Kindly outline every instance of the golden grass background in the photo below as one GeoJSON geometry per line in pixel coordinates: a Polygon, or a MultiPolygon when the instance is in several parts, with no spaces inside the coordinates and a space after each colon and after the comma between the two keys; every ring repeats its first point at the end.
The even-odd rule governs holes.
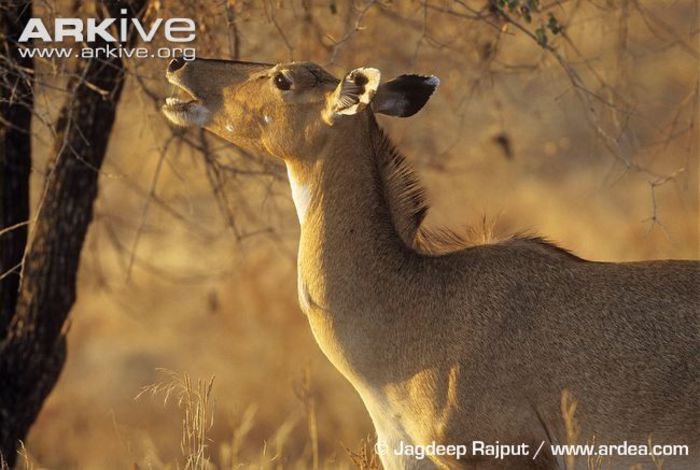
{"type": "MultiPolygon", "coordinates": [[[[168,60],[130,61],[130,76],[119,110],[101,180],[96,213],[82,257],[78,298],[70,319],[68,364],[25,443],[32,460],[47,468],[184,468],[188,462],[180,444],[185,410],[178,406],[177,393],[201,392],[214,419],[203,440],[209,462],[217,467],[313,468],[315,455],[321,468],[352,467],[346,448],[358,450],[361,440],[374,432],[358,396],[321,354],[297,305],[295,253],[298,227],[280,165],[243,157],[214,138],[206,139],[222,168],[215,198],[204,157],[178,140],[166,145],[172,133],[142,85],[163,99],[171,91],[163,75],[168,60]],[[151,384],[184,380],[183,373],[193,377],[164,403],[163,390],[136,396],[151,384]]],[[[561,64],[527,35],[494,17],[476,20],[458,16],[468,11],[454,2],[396,2],[370,6],[337,2],[227,2],[235,13],[241,59],[262,61],[313,60],[337,74],[365,65],[379,67],[387,78],[409,71],[440,76],[440,89],[421,113],[407,120],[380,119],[398,146],[416,166],[433,204],[427,224],[458,227],[492,225],[499,235],[521,231],[537,232],[592,260],[626,261],[656,258],[698,258],[698,4],[692,1],[561,2],[550,9],[566,27],[566,35],[549,41],[586,85],[582,102],[561,64]],[[608,150],[595,125],[610,135],[618,156],[608,150]],[[501,135],[513,146],[510,159],[496,139],[501,135]],[[626,169],[622,157],[646,170],[626,169]],[[587,103],[594,109],[595,118],[588,118],[587,103]]],[[[161,16],[190,16],[198,20],[198,55],[230,58],[225,1],[178,6],[153,2],[154,12],[161,16]]],[[[50,132],[38,123],[33,183],[36,204],[50,154],[50,132]]],[[[64,96],[45,87],[36,103],[46,116],[54,116],[64,96]]],[[[64,80],[62,73],[40,65],[56,84],[64,80]]],[[[514,18],[531,30],[548,17],[542,13],[529,26],[516,14],[514,18]]],[[[61,4],[41,11],[47,18],[61,13],[61,4]]],[[[189,130],[184,137],[199,142],[199,132],[189,130]]],[[[477,9],[486,2],[470,2],[477,9]]]]}

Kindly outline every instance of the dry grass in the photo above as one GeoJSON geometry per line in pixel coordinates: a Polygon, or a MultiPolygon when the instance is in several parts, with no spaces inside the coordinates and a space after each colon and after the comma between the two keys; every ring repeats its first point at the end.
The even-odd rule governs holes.
{"type": "MultiPolygon", "coordinates": [[[[347,463],[339,463],[332,459],[326,459],[321,466],[316,415],[316,404],[312,387],[310,368],[306,367],[294,387],[295,393],[305,409],[308,433],[308,451],[294,459],[285,458],[284,450],[292,431],[298,427],[300,415],[293,416],[279,426],[270,442],[263,443],[256,457],[246,460],[241,457],[241,451],[255,423],[257,408],[252,406],[245,410],[239,422],[228,422],[233,434],[229,442],[215,442],[209,436],[213,426],[216,407],[214,396],[214,378],[207,380],[193,379],[186,373],[180,373],[164,369],[159,370],[162,379],[157,383],[145,386],[135,399],[150,397],[162,402],[163,406],[174,403],[181,418],[180,433],[181,459],[167,464],[160,463],[156,468],[175,466],[187,470],[258,468],[264,469],[287,468],[312,469],[348,467],[347,463]],[[216,466],[211,460],[217,460],[216,466]],[[212,459],[212,453],[217,457],[212,459]]],[[[379,468],[377,456],[373,452],[369,455],[364,439],[359,453],[348,452],[350,460],[365,469],[379,468]]],[[[134,468],[143,468],[139,463],[133,462],[134,468]]],[[[173,432],[169,438],[177,439],[173,432]]]]}
{"type": "MultiPolygon", "coordinates": [[[[30,454],[24,442],[20,441],[19,445],[18,454],[19,458],[15,464],[15,469],[28,470],[40,470],[43,468],[30,454]]],[[[2,455],[0,455],[0,470],[11,470],[2,455]]]]}
{"type": "Polygon", "coordinates": [[[346,450],[356,468],[360,470],[368,470],[381,469],[382,467],[378,456],[374,449],[374,444],[376,443],[376,439],[372,439],[369,436],[360,442],[359,450],[355,451],[346,448],[346,450]]]}
{"type": "Polygon", "coordinates": [[[316,470],[319,468],[319,453],[318,428],[316,406],[316,401],[312,387],[311,371],[309,367],[306,367],[299,381],[296,385],[295,390],[296,395],[303,404],[306,412],[311,458],[310,457],[311,469],[316,470]]]}
{"type": "MultiPolygon", "coordinates": [[[[565,389],[562,391],[560,408],[563,420],[565,425],[566,441],[569,444],[574,444],[579,443],[580,433],[580,428],[577,423],[575,415],[578,403],[574,398],[569,391],[565,389]]],[[[565,457],[566,470],[575,470],[575,455],[569,455],[565,457]]]]}
{"type": "MultiPolygon", "coordinates": [[[[576,413],[578,406],[578,402],[568,389],[562,390],[560,405],[562,418],[564,425],[566,437],[566,444],[571,445],[582,444],[595,446],[597,443],[596,435],[592,436],[584,442],[582,441],[581,430],[576,417],[576,413]]],[[[619,467],[619,464],[614,465],[613,458],[599,455],[590,455],[586,457],[585,464],[586,470],[607,470],[619,467]]],[[[577,456],[573,455],[566,455],[564,458],[564,466],[565,470],[576,470],[583,467],[578,465],[577,456]]],[[[650,456],[648,465],[652,465],[655,470],[664,470],[663,459],[657,456],[650,456]]],[[[634,464],[625,468],[625,470],[642,470],[648,466],[641,464],[634,464]]],[[[651,447],[652,441],[650,436],[647,444],[651,447]]]]}
{"type": "Polygon", "coordinates": [[[161,368],[160,373],[165,377],[164,381],[146,386],[136,397],[136,400],[146,394],[157,398],[162,396],[163,406],[167,405],[169,400],[175,401],[182,414],[182,430],[180,446],[184,460],[184,470],[205,470],[211,467],[209,456],[209,444],[210,440],[207,435],[213,426],[214,412],[215,405],[212,393],[214,381],[213,377],[206,381],[199,379],[195,381],[186,373],[181,374],[161,368]]]}

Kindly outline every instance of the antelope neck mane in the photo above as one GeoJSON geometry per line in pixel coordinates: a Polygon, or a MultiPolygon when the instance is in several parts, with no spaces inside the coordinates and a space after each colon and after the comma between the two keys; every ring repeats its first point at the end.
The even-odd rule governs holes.
{"type": "Polygon", "coordinates": [[[390,212],[393,226],[397,234],[408,248],[424,253],[437,253],[449,251],[465,247],[467,243],[465,238],[448,229],[429,230],[422,226],[429,208],[424,187],[422,186],[414,169],[401,152],[397,149],[373,117],[371,123],[372,128],[370,133],[372,137],[374,158],[379,177],[377,183],[390,212]]]}
{"type": "Polygon", "coordinates": [[[503,243],[514,245],[526,245],[543,253],[577,261],[584,261],[568,250],[536,234],[520,233],[500,239],[494,236],[494,226],[489,226],[485,217],[480,228],[471,227],[464,234],[445,228],[427,228],[422,225],[429,208],[424,187],[421,184],[413,167],[393,144],[374,118],[371,118],[371,136],[375,163],[377,167],[379,191],[383,196],[388,207],[394,229],[405,245],[410,249],[422,254],[436,255],[443,254],[480,244],[503,243]]]}

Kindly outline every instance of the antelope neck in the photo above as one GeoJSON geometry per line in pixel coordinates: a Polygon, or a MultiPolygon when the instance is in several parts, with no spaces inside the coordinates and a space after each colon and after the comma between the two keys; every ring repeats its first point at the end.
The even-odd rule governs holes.
{"type": "Polygon", "coordinates": [[[358,290],[376,283],[393,284],[392,274],[409,252],[393,226],[389,205],[386,200],[377,163],[376,146],[371,140],[372,133],[371,125],[362,133],[339,132],[322,147],[315,158],[290,160],[287,165],[293,197],[301,227],[298,265],[300,282],[304,283],[314,301],[325,307],[349,296],[368,295],[369,291],[358,290]]]}

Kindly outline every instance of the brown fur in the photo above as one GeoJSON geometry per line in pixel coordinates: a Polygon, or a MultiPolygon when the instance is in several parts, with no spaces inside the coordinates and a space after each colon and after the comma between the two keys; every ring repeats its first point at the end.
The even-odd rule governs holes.
{"type": "MultiPolygon", "coordinates": [[[[299,301],[321,350],[358,391],[372,418],[380,440],[391,449],[406,444],[469,444],[475,440],[530,445],[533,453],[540,443],[567,443],[570,426],[562,417],[562,395],[579,400],[575,418],[580,441],[680,444],[690,446],[691,457],[664,459],[665,468],[691,469],[697,461],[700,348],[699,308],[700,263],[688,261],[651,261],[635,263],[605,263],[585,261],[541,238],[521,236],[499,242],[471,246],[451,231],[431,232],[421,227],[427,210],[424,192],[410,166],[380,130],[367,102],[340,102],[335,80],[318,80],[319,67],[311,64],[266,65],[200,61],[170,70],[170,81],[188,90],[198,101],[166,106],[166,112],[175,122],[201,125],[237,145],[284,159],[301,225],[298,265],[299,301]],[[278,72],[292,78],[295,85],[285,92],[275,88],[274,79],[278,72]]],[[[537,460],[527,457],[500,460],[471,454],[459,461],[439,455],[420,460],[388,453],[381,457],[386,470],[405,468],[552,469],[564,466],[546,450],[537,460]]],[[[652,465],[651,458],[629,458],[602,462],[618,469],[637,463],[652,465]]],[[[362,69],[376,80],[380,74],[376,69],[362,69]]],[[[376,108],[391,111],[390,102],[376,108]]],[[[586,468],[587,459],[579,459],[578,466],[586,468]]],[[[403,108],[392,115],[408,115],[403,108]]],[[[401,91],[399,81],[391,93],[401,91]]],[[[367,99],[373,90],[363,90],[367,99]]]]}

